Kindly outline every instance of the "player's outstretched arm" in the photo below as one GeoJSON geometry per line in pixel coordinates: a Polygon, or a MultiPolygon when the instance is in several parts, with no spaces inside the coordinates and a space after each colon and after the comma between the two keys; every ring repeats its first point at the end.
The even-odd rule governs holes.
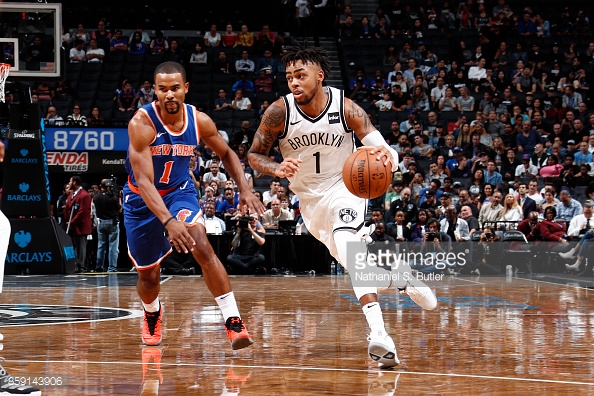
{"type": "Polygon", "coordinates": [[[128,127],[129,139],[130,143],[128,153],[130,161],[141,197],[148,207],[157,217],[163,223],[167,222],[167,227],[170,243],[175,247],[178,252],[184,251],[186,253],[194,248],[195,242],[188,232],[184,224],[175,220],[168,221],[172,216],[156,188],[154,184],[154,173],[152,156],[150,149],[150,145],[155,137],[155,130],[145,114],[141,112],[137,112],[130,122],[128,127]]]}
{"type": "Polygon", "coordinates": [[[377,160],[383,159],[386,167],[390,161],[394,172],[398,165],[398,155],[387,143],[384,138],[371,122],[366,112],[351,99],[345,98],[344,100],[345,116],[348,127],[352,129],[364,145],[374,147],[374,149],[370,154],[377,154],[377,160]]]}
{"type": "Polygon", "coordinates": [[[248,159],[251,168],[261,173],[273,176],[283,177],[290,177],[299,170],[300,159],[285,158],[280,164],[270,159],[268,155],[272,146],[284,129],[285,123],[285,106],[283,101],[280,99],[271,104],[265,112],[263,116],[259,127],[254,137],[252,145],[248,153],[248,159]]]}
{"type": "Polygon", "coordinates": [[[225,169],[236,183],[240,192],[239,196],[242,204],[240,207],[246,205],[250,212],[262,215],[266,209],[260,201],[252,192],[249,186],[238,158],[234,151],[226,143],[218,132],[216,126],[210,117],[203,113],[199,112],[198,117],[200,128],[200,135],[202,140],[218,154],[225,167],[225,169]]]}

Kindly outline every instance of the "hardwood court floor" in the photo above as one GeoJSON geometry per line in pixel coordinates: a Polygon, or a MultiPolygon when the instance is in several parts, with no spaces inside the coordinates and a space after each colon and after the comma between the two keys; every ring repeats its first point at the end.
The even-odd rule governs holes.
{"type": "Polygon", "coordinates": [[[406,297],[388,293],[381,296],[386,326],[394,338],[402,365],[393,370],[381,370],[367,357],[366,322],[350,286],[349,276],[283,277],[238,277],[231,280],[241,312],[256,343],[250,348],[235,352],[231,350],[223,328],[221,316],[201,277],[179,277],[163,278],[161,297],[164,304],[164,341],[160,347],[143,347],[140,342],[140,306],[135,289],[136,274],[101,275],[6,277],[0,308],[0,331],[4,334],[2,363],[9,373],[19,377],[42,375],[49,377],[67,376],[66,385],[43,388],[43,395],[233,395],[322,395],[497,394],[594,394],[594,305],[590,280],[530,279],[491,277],[447,277],[440,282],[433,282],[439,299],[438,309],[431,312],[422,311],[406,297]],[[57,306],[98,307],[97,311],[57,306]],[[33,325],[16,326],[21,319],[33,325]]]}

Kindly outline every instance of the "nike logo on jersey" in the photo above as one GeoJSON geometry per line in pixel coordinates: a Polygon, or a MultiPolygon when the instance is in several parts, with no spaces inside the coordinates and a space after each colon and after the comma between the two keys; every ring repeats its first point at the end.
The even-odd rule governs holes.
{"type": "Polygon", "coordinates": [[[181,190],[185,189],[188,183],[188,181],[187,181],[180,187],[180,191],[181,190]]]}
{"type": "Polygon", "coordinates": [[[301,122],[303,120],[301,120],[294,122],[290,122],[290,125],[294,125],[301,122]]]}
{"type": "Polygon", "coordinates": [[[156,138],[158,138],[168,133],[166,132],[160,132],[162,133],[158,133],[156,136],[156,138]]]}
{"type": "Polygon", "coordinates": [[[368,305],[367,307],[368,309],[376,306],[380,304],[376,303],[374,304],[368,305]]]}

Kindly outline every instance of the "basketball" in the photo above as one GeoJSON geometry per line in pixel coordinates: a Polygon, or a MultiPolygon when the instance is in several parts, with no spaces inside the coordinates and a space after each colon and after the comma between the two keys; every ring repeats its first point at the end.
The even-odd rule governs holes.
{"type": "Polygon", "coordinates": [[[387,168],[382,161],[378,161],[375,155],[370,154],[373,148],[369,147],[360,148],[351,154],[347,159],[343,167],[342,175],[345,185],[351,193],[361,198],[372,199],[377,197],[386,192],[392,180],[391,162],[387,168]]]}

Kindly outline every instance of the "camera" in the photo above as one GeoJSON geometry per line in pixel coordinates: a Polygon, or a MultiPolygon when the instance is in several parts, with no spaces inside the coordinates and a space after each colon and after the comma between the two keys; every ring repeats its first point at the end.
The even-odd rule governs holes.
{"type": "Polygon", "coordinates": [[[250,216],[243,216],[239,218],[238,225],[239,228],[248,228],[248,223],[254,219],[254,217],[250,216]]]}
{"type": "Polygon", "coordinates": [[[436,239],[437,237],[437,233],[432,231],[427,233],[427,237],[428,241],[432,241],[436,239]]]}
{"type": "Polygon", "coordinates": [[[117,178],[112,175],[110,178],[105,180],[105,186],[107,190],[107,193],[111,195],[115,195],[119,193],[119,188],[117,184],[117,178]]]}

